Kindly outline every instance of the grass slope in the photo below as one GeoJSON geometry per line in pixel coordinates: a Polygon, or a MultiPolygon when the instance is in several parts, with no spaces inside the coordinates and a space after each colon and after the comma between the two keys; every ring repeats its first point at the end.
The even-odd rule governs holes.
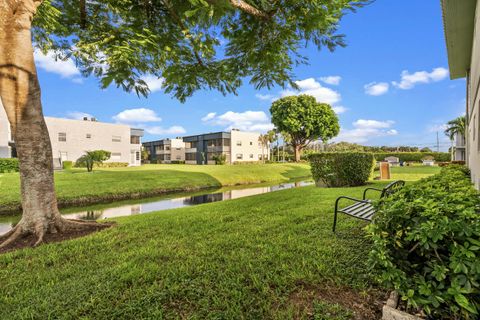
{"type": "MultiPolygon", "coordinates": [[[[104,200],[112,200],[155,195],[170,191],[192,190],[211,187],[217,187],[231,185],[281,181],[310,176],[310,167],[306,164],[253,164],[249,165],[219,166],[171,165],[147,165],[139,167],[107,169],[97,169],[92,173],[88,173],[83,169],[78,169],[55,173],[55,181],[58,198],[61,206],[98,203],[104,200]]],[[[17,211],[20,204],[19,177],[17,172],[7,174],[0,174],[0,211],[17,211]]]]}
{"type": "MultiPolygon", "coordinates": [[[[360,197],[364,187],[323,189],[311,186],[227,201],[116,219],[118,226],[83,238],[0,255],[0,296],[1,316],[6,319],[44,319],[51,318],[74,319],[242,319],[351,319],[375,319],[381,307],[378,300],[383,294],[372,287],[372,279],[366,259],[370,247],[361,227],[366,223],[341,215],[339,219],[337,236],[331,233],[334,201],[340,195],[360,197]]],[[[438,168],[394,168],[392,178],[410,180],[438,172],[438,168]]],[[[372,184],[378,188],[389,182],[377,182],[372,184]]]]}
{"type": "MultiPolygon", "coordinates": [[[[308,318],[308,314],[318,312],[318,319],[347,319],[360,305],[370,305],[368,289],[371,281],[366,262],[368,243],[361,228],[365,223],[342,216],[338,224],[339,236],[334,236],[331,231],[332,213],[335,198],[340,195],[360,196],[363,188],[335,189],[321,189],[314,186],[288,190],[223,202],[118,219],[117,227],[83,238],[0,255],[0,301],[2,316],[8,319],[34,318],[91,319],[189,318],[196,319],[229,319],[308,318]]],[[[371,310],[365,307],[366,319],[372,317],[371,310]]]]}

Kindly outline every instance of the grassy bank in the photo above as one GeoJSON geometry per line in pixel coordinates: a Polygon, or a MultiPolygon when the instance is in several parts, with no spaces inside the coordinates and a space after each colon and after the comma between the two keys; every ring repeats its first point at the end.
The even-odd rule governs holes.
{"type": "MultiPolygon", "coordinates": [[[[205,188],[256,183],[281,181],[310,176],[310,169],[308,164],[252,164],[250,165],[220,166],[168,165],[148,165],[130,168],[98,169],[91,173],[87,173],[85,169],[78,169],[55,173],[56,188],[60,206],[83,205],[98,203],[106,201],[147,197],[169,192],[196,190],[205,188]]],[[[0,174],[0,212],[7,212],[18,211],[20,204],[19,177],[18,173],[0,174]]]]}
{"type": "MultiPolygon", "coordinates": [[[[2,316],[8,319],[34,318],[93,319],[185,318],[204,319],[235,318],[264,319],[311,318],[312,312],[320,319],[348,319],[354,312],[363,314],[365,319],[375,319],[374,310],[379,310],[378,295],[370,286],[372,282],[365,259],[369,246],[361,228],[365,223],[342,216],[338,224],[339,235],[333,236],[331,230],[333,203],[338,195],[360,196],[363,188],[331,189],[305,187],[223,202],[118,219],[117,227],[83,238],[0,255],[0,301],[2,316]]],[[[386,183],[374,183],[379,186],[386,183]]]]}

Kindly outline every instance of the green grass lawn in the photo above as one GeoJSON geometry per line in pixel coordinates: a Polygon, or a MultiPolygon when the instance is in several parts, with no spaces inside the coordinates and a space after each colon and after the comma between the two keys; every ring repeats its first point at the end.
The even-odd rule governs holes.
{"type": "MultiPolygon", "coordinates": [[[[0,255],[0,296],[1,316],[6,319],[163,319],[348,319],[353,318],[373,319],[378,316],[385,293],[376,288],[367,261],[369,245],[362,228],[366,223],[341,215],[337,227],[337,235],[331,234],[334,200],[341,195],[360,197],[364,187],[327,189],[310,186],[198,206],[114,219],[119,223],[116,227],[78,239],[0,255]]],[[[392,178],[410,180],[438,172],[438,168],[394,168],[392,178]]],[[[373,186],[383,187],[389,181],[374,181],[373,186]]],[[[149,172],[147,167],[136,170],[149,172]]]]}
{"type": "Polygon", "coordinates": [[[368,307],[373,292],[370,287],[372,281],[366,261],[368,242],[364,237],[362,229],[364,223],[345,217],[340,217],[337,237],[331,233],[332,213],[335,198],[340,195],[360,196],[363,188],[335,189],[321,189],[314,186],[275,192],[246,198],[125,218],[116,219],[118,226],[83,238],[0,255],[0,295],[1,315],[6,319],[32,318],[95,319],[183,318],[204,319],[228,319],[309,318],[308,314],[317,310],[319,319],[346,319],[353,313],[355,303],[368,307]]]}
{"type": "MultiPolygon", "coordinates": [[[[253,164],[249,165],[217,166],[177,165],[147,165],[139,167],[107,169],[97,169],[90,173],[83,169],[76,169],[68,171],[56,172],[55,177],[56,189],[60,205],[65,206],[73,204],[89,204],[112,199],[121,199],[153,195],[171,191],[192,190],[202,188],[254,183],[284,181],[292,179],[310,176],[310,168],[308,164],[253,164]]],[[[0,211],[8,211],[17,210],[20,204],[19,177],[18,173],[0,174],[0,211]]]]}

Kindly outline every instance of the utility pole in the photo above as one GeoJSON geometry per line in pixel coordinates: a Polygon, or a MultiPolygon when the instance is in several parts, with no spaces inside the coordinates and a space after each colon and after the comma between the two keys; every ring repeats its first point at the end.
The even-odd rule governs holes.
{"type": "Polygon", "coordinates": [[[438,131],[436,132],[437,146],[437,152],[439,152],[439,138],[438,131]]]}

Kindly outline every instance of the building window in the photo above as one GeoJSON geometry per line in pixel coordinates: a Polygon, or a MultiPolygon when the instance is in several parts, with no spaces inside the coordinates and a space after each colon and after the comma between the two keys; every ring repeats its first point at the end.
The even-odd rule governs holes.
{"type": "Polygon", "coordinates": [[[121,136],[112,136],[112,142],[121,142],[121,136]]]}
{"type": "Polygon", "coordinates": [[[251,147],[253,144],[253,142],[251,140],[250,143],[251,147]]]}
{"type": "Polygon", "coordinates": [[[66,139],[66,133],[64,132],[59,132],[58,135],[58,141],[60,142],[64,142],[68,141],[66,139]]]}
{"type": "Polygon", "coordinates": [[[164,150],[164,146],[162,145],[158,145],[160,146],[155,146],[156,153],[160,153],[159,152],[164,150]]]}
{"type": "Polygon", "coordinates": [[[165,146],[165,150],[168,151],[172,150],[171,149],[170,146],[165,146]]]}
{"type": "Polygon", "coordinates": [[[176,155],[176,160],[181,160],[181,155],[176,155]]]}
{"type": "Polygon", "coordinates": [[[237,141],[236,144],[238,146],[242,146],[242,141],[237,141]]]}
{"type": "Polygon", "coordinates": [[[185,156],[185,160],[190,161],[195,161],[196,159],[196,153],[186,153],[185,156]]]}
{"type": "Polygon", "coordinates": [[[249,155],[250,159],[253,159],[255,157],[253,156],[255,155],[251,154],[249,155]]]}
{"type": "Polygon", "coordinates": [[[121,157],[121,153],[111,153],[111,159],[114,160],[119,160],[121,157]]]}
{"type": "Polygon", "coordinates": [[[165,160],[171,160],[171,158],[170,154],[166,154],[165,156],[165,160]]]}
{"type": "Polygon", "coordinates": [[[137,151],[136,154],[136,160],[139,161],[140,161],[140,152],[137,151]]]}
{"type": "Polygon", "coordinates": [[[263,159],[263,155],[259,154],[258,157],[259,160],[262,160],[263,159]]]}
{"type": "Polygon", "coordinates": [[[230,146],[230,139],[225,138],[223,139],[222,140],[222,145],[228,147],[230,146]]]}
{"type": "Polygon", "coordinates": [[[243,158],[243,154],[236,154],[236,159],[238,160],[242,160],[243,158]]]}
{"type": "Polygon", "coordinates": [[[87,139],[91,139],[92,135],[88,133],[87,132],[86,137],[87,139]]]}
{"type": "Polygon", "coordinates": [[[130,143],[133,144],[140,144],[140,137],[138,136],[131,136],[130,143]]]}

